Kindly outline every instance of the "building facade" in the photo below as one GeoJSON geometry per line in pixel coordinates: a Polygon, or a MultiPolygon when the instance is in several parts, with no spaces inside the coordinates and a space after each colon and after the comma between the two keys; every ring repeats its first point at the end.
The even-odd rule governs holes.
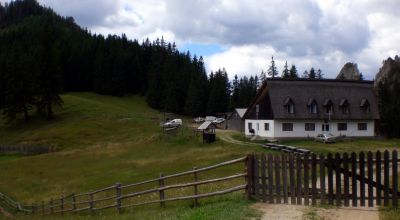
{"type": "Polygon", "coordinates": [[[375,121],[379,119],[379,114],[375,95],[373,89],[373,82],[369,81],[314,80],[309,80],[301,79],[295,80],[269,79],[262,86],[252,103],[249,107],[244,116],[245,120],[245,135],[257,135],[261,137],[276,139],[277,138],[297,138],[314,137],[322,133],[330,133],[336,136],[367,137],[373,137],[375,134],[375,121]]]}

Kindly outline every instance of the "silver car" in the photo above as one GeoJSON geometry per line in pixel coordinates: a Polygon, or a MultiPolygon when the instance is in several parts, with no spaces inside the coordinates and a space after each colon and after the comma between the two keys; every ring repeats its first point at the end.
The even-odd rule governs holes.
{"type": "Polygon", "coordinates": [[[325,133],[327,134],[319,134],[315,137],[315,141],[317,141],[325,143],[334,143],[337,137],[336,137],[330,133],[325,133]]]}

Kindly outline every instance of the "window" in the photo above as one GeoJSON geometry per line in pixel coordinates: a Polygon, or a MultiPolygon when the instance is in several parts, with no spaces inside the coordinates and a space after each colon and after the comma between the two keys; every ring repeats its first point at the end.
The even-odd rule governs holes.
{"type": "Polygon", "coordinates": [[[259,130],[259,123],[256,124],[257,130],[258,132],[259,130]]]}
{"type": "Polygon", "coordinates": [[[367,123],[358,123],[358,130],[363,130],[363,131],[367,130],[367,123]]]}
{"type": "Polygon", "coordinates": [[[330,99],[326,99],[324,102],[325,112],[327,114],[331,114],[329,115],[333,114],[333,103],[330,99]]]}
{"type": "Polygon", "coordinates": [[[305,131],[315,131],[315,124],[313,123],[305,123],[305,131]]]}
{"type": "Polygon", "coordinates": [[[289,103],[287,106],[287,113],[292,114],[294,114],[294,104],[293,103],[289,103]]]}
{"type": "Polygon", "coordinates": [[[282,126],[282,131],[293,131],[293,124],[291,123],[283,123],[282,126]]]}
{"type": "Polygon", "coordinates": [[[248,123],[248,129],[251,130],[252,128],[252,123],[248,123]]]}
{"type": "Polygon", "coordinates": [[[365,113],[370,113],[370,105],[367,99],[365,99],[365,98],[361,100],[360,107],[361,111],[365,113]]]}
{"type": "Polygon", "coordinates": [[[349,104],[347,100],[348,99],[342,99],[339,104],[339,106],[343,114],[349,114],[349,104]]]}
{"type": "Polygon", "coordinates": [[[308,102],[307,106],[308,108],[308,113],[313,114],[317,114],[318,112],[318,107],[316,101],[314,99],[310,99],[308,102]]]}
{"type": "Polygon", "coordinates": [[[329,131],[329,124],[322,124],[322,131],[329,131]]]}
{"type": "Polygon", "coordinates": [[[347,129],[347,123],[338,123],[338,131],[346,131],[347,129]]]}
{"type": "Polygon", "coordinates": [[[265,131],[269,131],[269,123],[264,123],[264,125],[265,131]]]}
{"type": "Polygon", "coordinates": [[[284,107],[286,108],[286,112],[289,114],[294,114],[295,112],[294,103],[290,97],[287,97],[284,102],[284,107]]]}

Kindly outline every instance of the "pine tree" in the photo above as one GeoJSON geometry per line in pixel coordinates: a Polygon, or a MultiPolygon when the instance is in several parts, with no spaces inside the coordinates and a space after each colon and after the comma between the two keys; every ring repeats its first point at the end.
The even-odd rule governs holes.
{"type": "Polygon", "coordinates": [[[359,80],[362,81],[364,80],[364,77],[362,73],[360,72],[359,80]]]}
{"type": "Polygon", "coordinates": [[[47,23],[43,28],[41,39],[42,43],[40,48],[38,52],[39,62],[39,66],[38,81],[35,83],[38,85],[37,96],[37,102],[36,104],[38,112],[44,113],[48,120],[53,119],[54,115],[53,110],[53,105],[60,106],[63,104],[60,94],[62,90],[61,77],[61,72],[58,63],[59,63],[60,51],[58,50],[59,46],[56,42],[56,34],[52,28],[51,23],[47,23]]]}
{"type": "Polygon", "coordinates": [[[227,73],[225,69],[221,69],[223,70],[218,70],[214,75],[211,82],[210,81],[211,86],[210,95],[209,99],[208,104],[207,112],[212,114],[226,112],[228,109],[229,105],[230,87],[228,78],[227,73]]]}
{"type": "Polygon", "coordinates": [[[273,56],[272,55],[271,64],[271,65],[268,70],[268,75],[272,77],[273,78],[278,75],[278,71],[276,66],[275,63],[273,56]]]}
{"type": "Polygon", "coordinates": [[[267,77],[266,76],[266,71],[265,73],[263,69],[260,74],[259,80],[261,81],[261,85],[262,84],[266,81],[267,77]]]}
{"type": "Polygon", "coordinates": [[[308,73],[308,78],[311,79],[315,79],[316,77],[316,73],[313,67],[310,69],[309,75],[308,73]]]}
{"type": "Polygon", "coordinates": [[[236,76],[235,74],[234,79],[232,82],[232,92],[230,104],[230,110],[234,110],[233,109],[238,107],[239,105],[239,82],[237,74],[236,76]]]}
{"type": "Polygon", "coordinates": [[[290,78],[290,73],[288,68],[287,61],[285,63],[284,70],[282,72],[282,78],[286,78],[286,79],[290,78]]]}
{"type": "Polygon", "coordinates": [[[293,79],[297,79],[298,77],[297,70],[295,65],[292,65],[289,71],[290,78],[293,79]]]}
{"type": "Polygon", "coordinates": [[[323,79],[323,75],[325,74],[323,74],[321,69],[318,69],[316,74],[316,78],[319,79],[323,79]]]}

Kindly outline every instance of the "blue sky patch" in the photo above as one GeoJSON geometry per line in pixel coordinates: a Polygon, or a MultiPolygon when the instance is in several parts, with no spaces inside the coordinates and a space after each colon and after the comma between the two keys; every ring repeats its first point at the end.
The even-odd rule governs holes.
{"type": "Polygon", "coordinates": [[[191,55],[192,55],[196,54],[198,57],[203,56],[203,57],[206,56],[222,52],[224,51],[224,48],[217,44],[207,44],[191,43],[187,43],[177,48],[181,51],[184,52],[185,52],[189,50],[191,55]]]}

